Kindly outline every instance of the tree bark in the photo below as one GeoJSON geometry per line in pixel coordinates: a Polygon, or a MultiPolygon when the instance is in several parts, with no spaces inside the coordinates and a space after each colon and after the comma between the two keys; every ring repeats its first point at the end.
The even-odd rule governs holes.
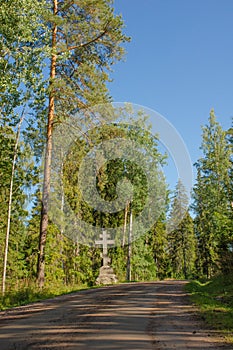
{"type": "MultiPolygon", "coordinates": [[[[44,286],[45,276],[45,249],[47,233],[48,221],[48,206],[50,190],[51,161],[52,157],[52,144],[53,124],[55,112],[55,96],[53,86],[56,75],[56,70],[57,56],[56,52],[57,36],[57,26],[55,22],[52,29],[52,51],[50,73],[50,85],[51,89],[49,97],[49,105],[47,127],[47,138],[45,155],[44,172],[43,189],[42,196],[41,219],[40,225],[39,246],[38,258],[37,269],[37,279],[39,287],[41,288],[44,286]]],[[[53,0],[53,14],[56,15],[58,10],[57,0],[53,0]]]]}

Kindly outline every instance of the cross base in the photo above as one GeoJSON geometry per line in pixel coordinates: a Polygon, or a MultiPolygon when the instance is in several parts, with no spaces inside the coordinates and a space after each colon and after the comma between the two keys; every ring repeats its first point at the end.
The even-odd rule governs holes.
{"type": "Polygon", "coordinates": [[[108,285],[119,282],[118,281],[116,275],[114,273],[113,269],[109,266],[103,266],[100,268],[100,272],[98,277],[96,281],[96,285],[108,285]]]}

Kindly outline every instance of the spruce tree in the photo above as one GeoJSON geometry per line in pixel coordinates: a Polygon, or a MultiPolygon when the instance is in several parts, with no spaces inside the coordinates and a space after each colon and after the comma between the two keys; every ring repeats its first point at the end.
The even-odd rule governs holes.
{"type": "Polygon", "coordinates": [[[160,217],[153,227],[151,228],[149,238],[149,243],[151,246],[153,254],[153,256],[156,268],[156,277],[161,280],[165,278],[170,276],[169,264],[168,245],[168,236],[166,228],[166,214],[164,211],[160,217]]]}
{"type": "Polygon", "coordinates": [[[209,277],[223,265],[224,261],[224,256],[228,249],[228,241],[231,234],[231,226],[229,218],[229,214],[231,210],[231,204],[229,200],[228,191],[229,186],[230,152],[226,138],[226,133],[217,121],[213,110],[211,110],[208,124],[202,128],[203,132],[201,149],[203,153],[203,157],[199,159],[196,164],[197,170],[197,183],[194,189],[194,203],[193,208],[196,214],[195,223],[195,230],[198,237],[200,265],[202,274],[209,277]]]}
{"type": "Polygon", "coordinates": [[[171,265],[171,269],[172,277],[179,278],[188,278],[192,276],[194,272],[196,255],[196,242],[194,232],[193,221],[188,211],[188,198],[186,190],[180,179],[176,185],[175,194],[172,203],[169,223],[168,230],[169,228],[168,241],[169,257],[171,265]]]}

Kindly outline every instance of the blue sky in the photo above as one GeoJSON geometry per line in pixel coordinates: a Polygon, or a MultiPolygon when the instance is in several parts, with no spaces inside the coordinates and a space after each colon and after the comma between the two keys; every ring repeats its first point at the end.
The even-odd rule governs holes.
{"type": "Polygon", "coordinates": [[[201,141],[201,126],[207,123],[210,109],[214,108],[217,119],[224,129],[230,128],[233,112],[233,0],[116,0],[114,5],[116,13],[122,14],[126,27],[124,32],[132,38],[132,42],[126,45],[127,53],[125,61],[114,66],[113,76],[114,80],[109,86],[111,94],[115,102],[127,101],[145,106],[158,112],[170,121],[181,135],[188,149],[193,163],[201,156],[199,148],[201,141]]]}

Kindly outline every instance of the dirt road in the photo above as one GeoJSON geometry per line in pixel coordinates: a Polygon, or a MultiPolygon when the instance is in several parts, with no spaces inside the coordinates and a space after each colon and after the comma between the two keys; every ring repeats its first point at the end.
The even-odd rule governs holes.
{"type": "Polygon", "coordinates": [[[188,302],[188,298],[182,289],[185,282],[179,281],[166,281],[162,282],[126,284],[83,291],[27,306],[13,309],[6,312],[0,312],[0,350],[25,350],[31,349],[36,350],[113,349],[117,350],[160,349],[232,349],[233,347],[224,344],[223,339],[215,337],[209,329],[203,330],[203,326],[198,322],[193,309],[188,302]]]}

